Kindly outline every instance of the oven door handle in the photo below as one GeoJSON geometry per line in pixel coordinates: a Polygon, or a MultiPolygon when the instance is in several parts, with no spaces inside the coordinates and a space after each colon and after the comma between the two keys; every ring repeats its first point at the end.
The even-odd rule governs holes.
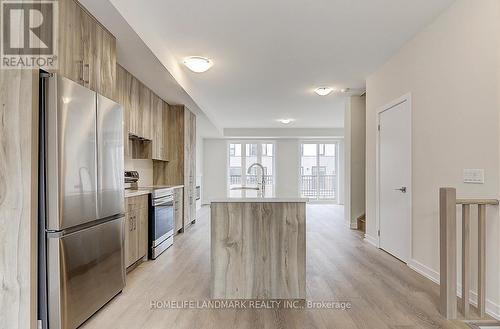
{"type": "Polygon", "coordinates": [[[172,196],[168,196],[166,197],[155,199],[153,201],[153,206],[158,206],[167,205],[169,203],[173,203],[174,199],[172,196]]]}

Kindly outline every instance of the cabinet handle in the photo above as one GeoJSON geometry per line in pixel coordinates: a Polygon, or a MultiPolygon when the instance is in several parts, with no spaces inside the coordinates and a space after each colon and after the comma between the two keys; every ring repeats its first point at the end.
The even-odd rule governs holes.
{"type": "Polygon", "coordinates": [[[85,83],[84,74],[84,64],[83,59],[82,61],[78,61],[79,65],[79,82],[80,80],[83,84],[85,83]]]}
{"type": "MultiPolygon", "coordinates": [[[[89,84],[90,82],[90,66],[87,62],[87,64],[84,64],[84,68],[88,69],[87,70],[87,80],[85,80],[85,74],[83,74],[83,79],[84,79],[83,81],[85,85],[85,83],[89,84]]],[[[85,73],[85,70],[84,71],[85,73]]]]}
{"type": "Polygon", "coordinates": [[[133,226],[133,230],[136,230],[136,216],[134,216],[133,226]]]}

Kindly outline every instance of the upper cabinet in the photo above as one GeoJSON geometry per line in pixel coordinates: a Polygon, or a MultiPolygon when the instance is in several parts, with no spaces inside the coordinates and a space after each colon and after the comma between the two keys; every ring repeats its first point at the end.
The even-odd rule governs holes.
{"type": "Polygon", "coordinates": [[[116,38],[103,27],[78,3],[72,0],[59,0],[59,68],[58,73],[74,81],[111,99],[116,100],[115,88],[116,82],[116,38]]]}
{"type": "Polygon", "coordinates": [[[124,91],[128,94],[125,96],[129,99],[128,103],[129,119],[129,134],[135,136],[140,136],[140,132],[142,128],[141,124],[140,115],[140,84],[139,80],[134,77],[130,73],[126,72],[126,85],[127,89],[124,91]]]}
{"type": "Polygon", "coordinates": [[[151,96],[152,92],[148,87],[141,83],[140,86],[139,103],[139,107],[137,115],[138,121],[138,134],[136,134],[142,138],[149,140],[152,140],[152,135],[151,112],[151,96]]]}
{"type": "Polygon", "coordinates": [[[125,156],[140,159],[150,159],[162,161],[168,161],[167,135],[168,105],[162,99],[116,62],[116,38],[110,33],[75,0],[59,0],[59,62],[58,73],[123,105],[124,109],[124,122],[125,156]]]}
{"type": "Polygon", "coordinates": [[[152,138],[152,159],[155,160],[168,161],[167,148],[167,141],[168,117],[169,105],[154,93],[151,93],[151,121],[153,135],[152,138]]]}
{"type": "Polygon", "coordinates": [[[168,105],[158,96],[131,74],[118,64],[117,67],[117,82],[116,87],[117,101],[124,106],[124,118],[125,156],[135,159],[150,159],[164,161],[168,160],[166,139],[167,135],[168,105]]]}

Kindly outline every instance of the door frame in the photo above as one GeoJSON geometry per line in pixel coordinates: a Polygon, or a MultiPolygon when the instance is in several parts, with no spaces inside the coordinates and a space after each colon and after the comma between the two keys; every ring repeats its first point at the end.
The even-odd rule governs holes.
{"type": "Polygon", "coordinates": [[[406,264],[409,264],[413,258],[412,230],[413,216],[413,202],[412,198],[413,176],[413,127],[412,120],[413,122],[412,107],[412,93],[408,93],[400,97],[381,107],[377,110],[375,123],[376,139],[376,224],[377,234],[376,239],[378,248],[381,249],[380,242],[380,132],[379,128],[381,116],[382,113],[392,109],[397,106],[406,102],[409,106],[410,118],[410,125],[411,129],[410,134],[410,152],[411,156],[410,163],[410,169],[411,177],[407,191],[409,198],[410,205],[409,228],[409,236],[407,240],[409,245],[409,257],[406,264]]]}

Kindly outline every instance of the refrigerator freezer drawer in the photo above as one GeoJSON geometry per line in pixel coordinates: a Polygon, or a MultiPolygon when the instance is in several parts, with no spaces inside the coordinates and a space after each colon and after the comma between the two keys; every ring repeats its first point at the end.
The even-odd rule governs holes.
{"type": "Polygon", "coordinates": [[[47,271],[48,275],[48,305],[49,329],[71,329],[76,328],[80,325],[123,289],[125,285],[124,242],[124,218],[119,218],[59,237],[51,237],[49,232],[47,241],[48,247],[47,271]]]}

